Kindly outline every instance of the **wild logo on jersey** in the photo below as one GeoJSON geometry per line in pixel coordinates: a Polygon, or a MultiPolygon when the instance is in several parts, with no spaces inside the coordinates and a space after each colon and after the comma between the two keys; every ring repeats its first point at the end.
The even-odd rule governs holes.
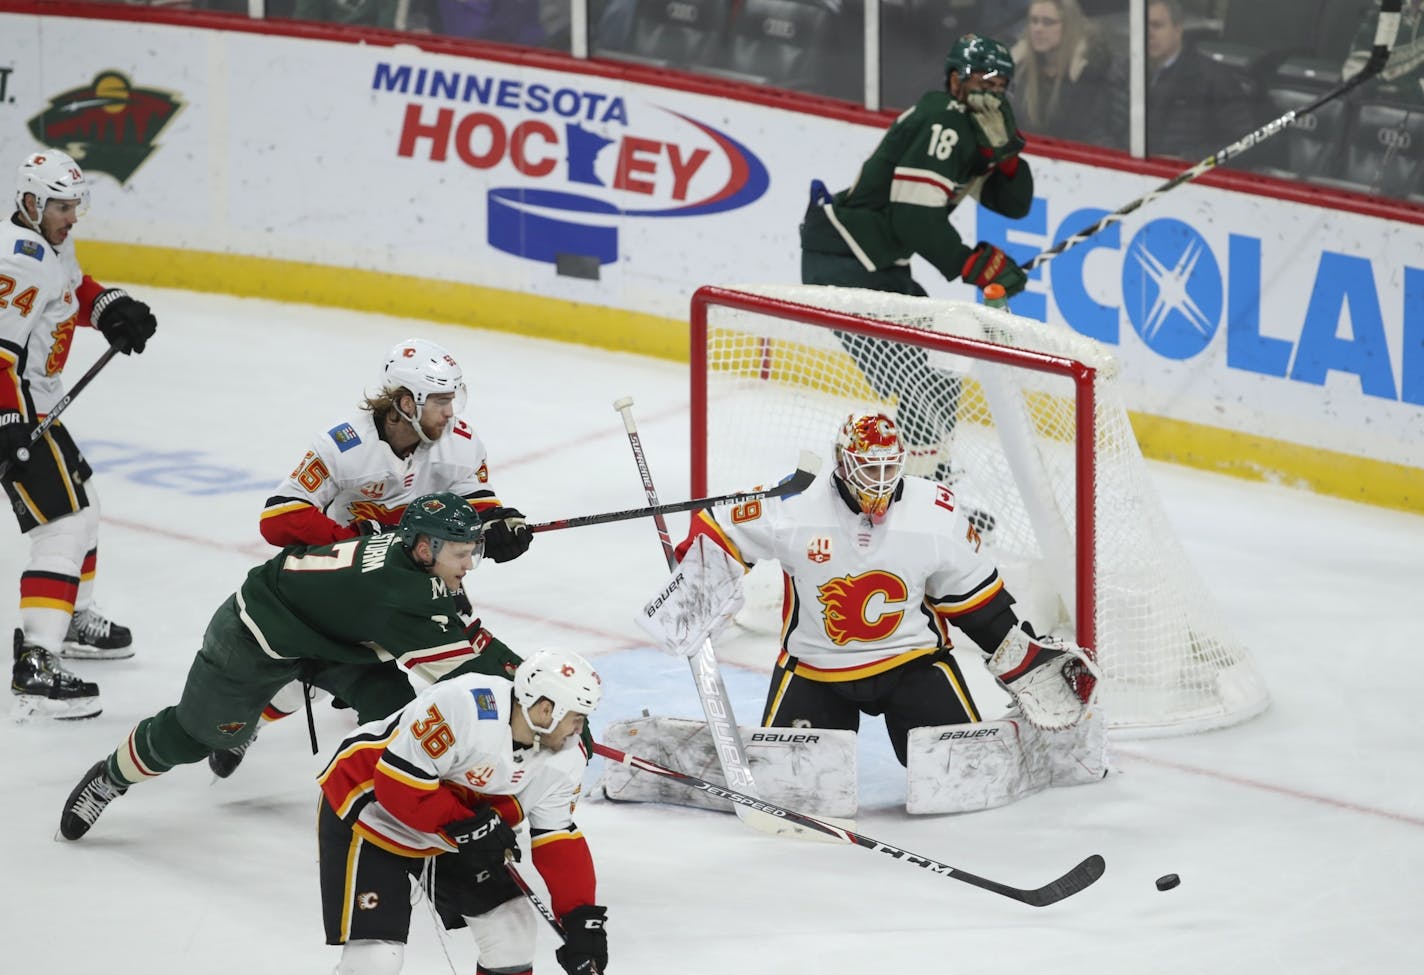
{"type": "Polygon", "coordinates": [[[882,570],[873,570],[862,574],[833,579],[818,587],[819,600],[824,607],[823,614],[827,636],[839,647],[854,642],[873,642],[887,638],[897,630],[904,616],[904,611],[880,612],[871,617],[870,602],[880,596],[884,604],[903,603],[909,598],[908,585],[898,576],[882,570]]]}

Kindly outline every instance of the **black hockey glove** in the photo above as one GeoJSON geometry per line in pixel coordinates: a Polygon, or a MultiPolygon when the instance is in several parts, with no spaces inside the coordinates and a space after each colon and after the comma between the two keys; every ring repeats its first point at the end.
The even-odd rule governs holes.
{"type": "Polygon", "coordinates": [[[997,283],[1004,287],[1007,298],[1024,291],[1027,281],[1027,273],[1000,249],[990,244],[981,242],[970,253],[963,266],[962,277],[965,282],[981,289],[992,283],[997,283]]]}
{"type": "MultiPolygon", "coordinates": [[[[457,611],[462,617],[467,618],[473,617],[474,613],[473,607],[468,596],[462,588],[452,593],[457,611]]],[[[474,623],[478,626],[479,621],[477,618],[474,623]]]]}
{"type": "Polygon", "coordinates": [[[124,354],[143,353],[147,341],[156,332],[156,320],[147,304],[131,298],[122,289],[112,288],[102,292],[95,300],[91,314],[94,323],[112,347],[124,354]]]}
{"type": "Polygon", "coordinates": [[[440,829],[459,849],[459,856],[477,870],[489,870],[502,868],[508,852],[516,862],[521,858],[517,837],[513,829],[502,820],[497,812],[489,804],[481,804],[472,817],[446,824],[440,829]]]}
{"type": "Polygon", "coordinates": [[[362,518],[352,523],[351,527],[357,532],[358,536],[369,536],[381,534],[389,528],[379,520],[362,518]]]}
{"type": "Polygon", "coordinates": [[[15,477],[27,462],[30,443],[35,424],[26,418],[17,410],[0,411],[0,462],[7,463],[7,472],[15,477]]]}
{"type": "Polygon", "coordinates": [[[511,561],[526,552],[532,540],[532,534],[526,525],[524,517],[516,508],[500,507],[481,512],[485,555],[497,563],[511,561]]]}
{"type": "Polygon", "coordinates": [[[556,952],[556,959],[568,975],[598,975],[606,970],[608,959],[607,939],[605,927],[607,910],[604,906],[586,905],[571,909],[561,920],[565,933],[565,942],[556,952]]]}

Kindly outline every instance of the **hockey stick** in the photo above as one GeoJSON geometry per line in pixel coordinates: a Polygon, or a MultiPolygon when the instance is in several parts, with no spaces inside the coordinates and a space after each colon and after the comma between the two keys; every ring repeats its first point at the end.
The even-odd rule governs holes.
{"type": "MultiPolygon", "coordinates": [[[[29,447],[41,440],[51,427],[77,396],[98,374],[119,351],[111,345],[73,386],[55,405],[31,432],[29,446],[23,447],[16,451],[16,458],[22,464],[28,462],[30,455],[29,447]]],[[[4,476],[11,464],[8,458],[0,462],[0,476],[4,476]]]]}
{"type": "MultiPolygon", "coordinates": [[[[517,870],[512,861],[506,860],[506,866],[507,872],[515,884],[522,892],[526,898],[560,938],[567,944],[568,940],[564,926],[517,870]]],[[[588,970],[591,975],[600,975],[599,969],[592,964],[588,970]]]]}
{"type": "MultiPolygon", "coordinates": [[[[707,639],[697,654],[688,658],[694,684],[725,781],[754,795],[758,793],[726,688],[716,659],[712,641],[707,639]]],[[[612,404],[621,415],[649,504],[657,508],[659,501],[631,410],[633,399],[625,396],[612,404]]],[[[776,833],[779,821],[741,805],[733,805],[740,821],[759,830],[776,833]]],[[[659,512],[653,516],[669,570],[676,568],[677,561],[666,521],[659,512]]]]}
{"type": "Polygon", "coordinates": [[[884,853],[896,859],[1035,907],[1048,906],[1084,890],[1100,878],[1105,870],[1105,861],[1100,854],[1090,856],[1060,877],[1041,887],[1033,889],[1020,889],[978,876],[961,869],[882,842],[816,818],[672,769],[596,742],[593,747],[596,754],[639,770],[671,779],[713,796],[753,808],[760,812],[782,818],[825,834],[833,840],[884,853]]]}
{"type": "Polygon", "coordinates": [[[768,489],[728,494],[686,501],[563,519],[529,525],[531,533],[611,523],[645,517],[657,517],[662,515],[698,509],[742,504],[763,499],[784,497],[800,493],[810,486],[820,468],[820,458],[812,452],[802,450],[797,470],[776,485],[768,489]]]}
{"type": "Polygon", "coordinates": [[[1091,226],[1069,237],[1034,257],[1022,266],[1026,272],[1047,263],[1066,250],[1091,237],[1180,185],[1193,180],[1224,162],[1241,154],[1282,131],[1297,119],[1309,115],[1324,104],[1342,96],[1380,73],[1388,61],[1398,30],[1402,0],[1381,0],[1380,18],[1369,59],[1359,72],[1301,108],[1292,110],[1249,133],[1139,198],[1108,214],[1091,226]]]}

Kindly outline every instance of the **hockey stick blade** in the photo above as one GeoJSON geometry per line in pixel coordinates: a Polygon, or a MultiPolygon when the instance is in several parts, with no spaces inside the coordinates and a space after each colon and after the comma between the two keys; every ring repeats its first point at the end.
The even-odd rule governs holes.
{"type": "Polygon", "coordinates": [[[802,492],[811,485],[820,469],[821,460],[814,452],[802,451],[797,469],[779,483],[768,489],[735,493],[698,499],[557,520],[528,525],[529,530],[534,533],[603,524],[699,509],[741,504],[768,498],[788,497],[802,492]]]}
{"type": "Polygon", "coordinates": [[[1246,134],[1147,193],[1099,219],[1096,223],[1061,241],[1021,265],[1026,272],[1047,263],[1065,251],[1090,238],[1181,185],[1194,180],[1208,171],[1256,146],[1289,127],[1298,119],[1308,116],[1326,103],[1341,97],[1382,72],[1390,56],[1397,34],[1403,0],[1381,0],[1379,22],[1370,55],[1361,70],[1301,108],[1294,109],[1246,134]]]}
{"type": "Polygon", "coordinates": [[[1034,907],[1048,906],[1080,892],[1098,880],[1105,872],[1105,859],[1100,855],[1094,854],[1054,881],[1035,889],[1022,889],[984,878],[961,869],[874,839],[818,818],[730,789],[596,742],[593,747],[596,754],[639,770],[671,779],[708,794],[825,834],[833,840],[884,853],[891,857],[1034,907]]]}

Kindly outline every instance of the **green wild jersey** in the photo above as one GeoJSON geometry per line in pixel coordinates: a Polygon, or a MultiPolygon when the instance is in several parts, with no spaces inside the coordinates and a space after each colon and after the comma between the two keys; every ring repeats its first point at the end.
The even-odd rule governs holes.
{"type": "Polygon", "coordinates": [[[948,221],[949,215],[966,196],[977,196],[983,206],[1014,219],[1025,215],[1032,203],[1033,181],[1027,164],[1020,159],[1011,177],[998,170],[989,171],[966,107],[944,90],[927,92],[891,125],[850,188],[837,194],[833,202],[809,213],[802,232],[802,246],[809,251],[853,254],[869,270],[884,269],[920,253],[949,280],[958,278],[970,251],[948,221]]]}
{"type": "Polygon", "coordinates": [[[431,683],[472,661],[476,652],[470,645],[450,591],[440,579],[416,566],[393,532],[317,546],[292,546],[250,571],[236,598],[243,622],[267,655],[280,659],[308,659],[352,663],[392,660],[431,683]]]}

